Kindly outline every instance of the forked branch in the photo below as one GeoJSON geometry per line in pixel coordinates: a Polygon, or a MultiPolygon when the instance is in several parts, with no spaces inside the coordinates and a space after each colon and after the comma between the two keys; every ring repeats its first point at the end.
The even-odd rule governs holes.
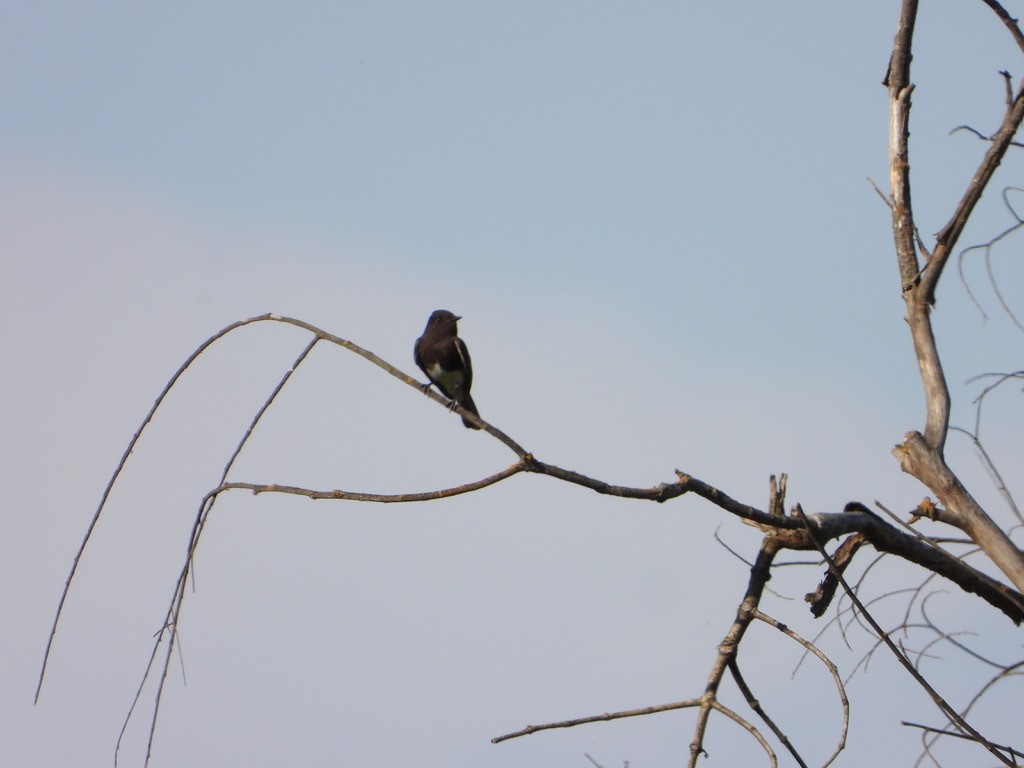
{"type": "MultiPolygon", "coordinates": [[[[80,559],[114,485],[145,428],[173,386],[199,356],[232,331],[263,321],[289,324],[313,335],[257,412],[225,466],[219,486],[208,493],[199,504],[188,539],[185,556],[162,627],[155,641],[154,650],[128,715],[130,720],[149,674],[156,672],[160,678],[151,720],[147,755],[151,752],[159,707],[170,665],[194,554],[206,523],[220,494],[241,489],[256,493],[281,493],[305,495],[309,498],[397,503],[443,498],[483,488],[523,472],[542,474],[604,494],[663,503],[691,492],[769,534],[764,555],[782,548],[811,549],[805,522],[783,514],[780,507],[772,507],[766,512],[738,501],[721,490],[679,470],[674,481],[647,488],[619,486],[538,460],[505,433],[461,409],[456,410],[479,422],[481,427],[516,453],[516,463],[485,478],[453,488],[406,494],[380,494],[355,491],[305,489],[291,486],[228,481],[228,477],[238,455],[254,433],[258,423],[314,347],[322,340],[353,352],[419,390],[420,383],[372,353],[355,344],[302,321],[268,313],[229,325],[206,341],[176,371],[148,413],[126,449],[102,497],[75,558],[55,615],[40,674],[40,690],[61,613],[80,559]],[[166,641],[164,653],[160,656],[157,649],[166,641]]],[[[859,531],[879,550],[894,553],[946,576],[966,590],[978,594],[1019,623],[1024,617],[1024,597],[961,563],[941,559],[923,542],[892,527],[873,514],[848,509],[844,512],[813,515],[809,522],[822,542],[859,531]]],[[[716,702],[712,707],[703,699],[701,705],[703,722],[712,710],[722,712],[742,725],[742,719],[716,702]]],[[[431,398],[447,407],[450,403],[432,391],[431,398]]],[[[754,614],[744,614],[743,630],[754,614]]],[[[750,731],[760,743],[762,736],[754,729],[750,731]]],[[[665,707],[680,708],[684,703],[665,707]]]]}
{"type": "MultiPolygon", "coordinates": [[[[710,672],[704,693],[700,697],[665,705],[594,715],[527,727],[492,739],[495,743],[552,729],[574,727],[598,722],[696,707],[698,712],[688,765],[693,768],[705,752],[706,731],[712,712],[724,715],[749,733],[764,751],[771,766],[778,766],[778,758],[760,729],[719,700],[719,688],[727,671],[731,674],[751,710],[760,717],[801,767],[807,768],[806,762],[790,739],[764,709],[740,672],[738,658],[740,644],[752,621],[761,620],[800,644],[819,659],[829,671],[836,685],[843,715],[840,738],[831,756],[821,766],[825,768],[833,762],[845,745],[849,719],[849,704],[837,668],[820,650],[782,624],[760,611],[759,606],[767,583],[770,578],[772,563],[782,544],[770,534],[763,541],[750,575],[746,592],[738,608],[736,617],[718,648],[718,654],[710,672]]],[[[772,498],[769,504],[770,513],[779,517],[786,480],[784,475],[778,485],[772,478],[772,498]]]]}
{"type": "MultiPolygon", "coordinates": [[[[926,263],[920,265],[915,246],[916,227],[911,204],[911,184],[909,150],[911,99],[913,88],[910,78],[911,50],[918,5],[916,0],[904,0],[886,81],[890,99],[890,124],[889,151],[892,205],[892,228],[908,322],[925,395],[926,419],[923,433],[909,432],[895,452],[903,469],[931,489],[950,516],[949,520],[968,534],[1020,591],[1024,591],[1024,555],[987,514],[945,462],[944,451],[949,428],[950,397],[932,327],[931,314],[936,288],[943,270],[980,198],[1006,153],[1024,118],[1024,82],[1008,105],[1000,128],[994,135],[983,158],[948,221],[936,237],[936,242],[926,263]]],[[[1016,25],[998,2],[985,0],[1019,41],[1024,39],[1016,25]]]]}

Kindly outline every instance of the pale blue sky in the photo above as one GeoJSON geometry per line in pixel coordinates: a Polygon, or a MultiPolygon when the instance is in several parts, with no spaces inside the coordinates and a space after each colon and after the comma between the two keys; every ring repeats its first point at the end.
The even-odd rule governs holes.
{"type": "MultiPolygon", "coordinates": [[[[769,473],[790,472],[792,498],[810,511],[836,511],[851,498],[909,510],[925,492],[898,469],[888,450],[924,415],[892,258],[888,211],[865,179],[887,184],[885,71],[897,14],[896,3],[621,3],[407,3],[9,4],[0,10],[0,298],[7,310],[3,472],[8,492],[0,561],[6,631],[0,641],[0,744],[13,765],[106,765],[169,598],[196,503],[215,481],[246,423],[306,340],[291,328],[254,327],[218,346],[182,384],[137,450],[84,559],[39,707],[30,701],[51,615],[77,543],[123,447],[168,376],[200,341],[233,320],[270,311],[297,316],[364,346],[412,374],[411,347],[431,309],[453,309],[473,356],[480,413],[545,460],[622,484],[657,485],[679,468],[763,507],[769,473]]],[[[172,669],[153,766],[302,765],[589,766],[584,751],[606,766],[680,764],[692,736],[692,713],[549,733],[494,747],[489,738],[534,723],[697,697],[746,582],[746,569],[713,541],[714,530],[749,557],[757,547],[754,532],[695,498],[658,506],[611,500],[543,478],[521,477],[473,496],[399,509],[237,495],[223,500],[203,541],[181,631],[187,687],[172,669]]],[[[388,492],[427,490],[472,480],[511,464],[509,452],[361,359],[319,348],[243,453],[233,479],[388,492]]],[[[922,10],[915,61],[914,196],[924,234],[940,228],[985,145],[950,129],[966,121],[992,131],[1002,108],[1001,68],[1021,75],[1020,56],[982,3],[942,3],[922,10]]],[[[973,259],[966,269],[992,319],[983,323],[954,277],[942,287],[936,319],[961,422],[968,423],[971,374],[1020,367],[1020,344],[973,259]]],[[[799,654],[761,629],[745,652],[762,700],[792,711],[789,733],[818,762],[832,749],[834,701],[817,668],[788,675],[799,654]]],[[[897,721],[938,719],[887,658],[850,687],[855,711],[848,765],[915,754],[915,739],[897,721]]],[[[819,629],[802,608],[818,571],[788,569],[767,609],[808,635],[819,629]]],[[[706,745],[716,766],[750,761],[754,747],[719,721],[706,745]]],[[[1011,464],[1019,457],[1018,403],[1005,394],[990,438],[1011,464]]],[[[1009,242],[994,258],[1012,297],[1020,243],[1009,242]]],[[[970,243],[1008,224],[992,194],[970,243]]],[[[123,759],[140,765],[145,716],[134,722],[123,759]]],[[[848,672],[868,643],[850,653],[835,636],[827,646],[848,672]]],[[[1020,161],[1011,157],[996,185],[1019,183],[1020,161]]],[[[988,503],[996,497],[979,473],[973,490],[988,503]]],[[[953,444],[951,454],[973,473],[970,455],[953,444]]]]}

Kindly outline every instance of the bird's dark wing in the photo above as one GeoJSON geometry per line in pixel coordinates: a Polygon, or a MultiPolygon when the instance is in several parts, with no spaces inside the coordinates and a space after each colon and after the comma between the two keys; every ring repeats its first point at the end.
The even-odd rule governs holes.
{"type": "Polygon", "coordinates": [[[414,346],[414,362],[420,369],[426,372],[426,367],[421,354],[421,346],[423,341],[423,337],[419,337],[414,346]]]}
{"type": "Polygon", "coordinates": [[[467,346],[461,338],[456,337],[454,347],[457,354],[461,362],[461,368],[465,370],[465,375],[463,385],[463,391],[468,394],[471,388],[472,380],[472,368],[471,361],[467,346]]]}

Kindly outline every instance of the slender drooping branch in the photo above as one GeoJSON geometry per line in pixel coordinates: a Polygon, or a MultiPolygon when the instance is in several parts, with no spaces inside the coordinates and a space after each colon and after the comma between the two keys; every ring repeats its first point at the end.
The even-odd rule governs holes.
{"type": "Polygon", "coordinates": [[[38,702],[52,646],[64,605],[81,558],[92,535],[113,488],[143,433],[166,397],[181,377],[200,356],[210,347],[232,331],[255,322],[269,319],[271,315],[262,315],[230,324],[209,338],[198,347],[173,374],[147,413],[125,449],[103,492],[74,558],[59,600],[44,653],[34,701],[38,702]]]}

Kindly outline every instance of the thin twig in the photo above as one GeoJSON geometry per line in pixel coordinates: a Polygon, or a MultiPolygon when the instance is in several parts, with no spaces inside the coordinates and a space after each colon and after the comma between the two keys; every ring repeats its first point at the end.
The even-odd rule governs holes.
{"type": "MultiPolygon", "coordinates": [[[[1009,192],[1024,192],[1021,188],[1011,186],[1003,189],[1001,194],[1004,205],[1016,222],[987,241],[987,242],[970,246],[960,251],[957,259],[959,276],[968,296],[985,321],[988,316],[967,280],[964,267],[967,255],[978,250],[983,250],[985,270],[992,290],[1005,313],[1019,330],[1024,331],[1024,325],[1009,305],[999,286],[999,282],[995,275],[992,260],[995,247],[1001,241],[1018,231],[1024,224],[1024,219],[1018,214],[1009,198],[1009,192]]],[[[1012,142],[1016,146],[1024,146],[1017,142],[1012,142]]]]}
{"type": "Polygon", "coordinates": [[[700,706],[702,700],[698,698],[666,704],[589,716],[567,720],[536,725],[530,725],[520,730],[492,738],[491,742],[495,744],[512,739],[547,730],[573,727],[594,722],[602,722],[700,706]]]}
{"type": "MultiPolygon", "coordinates": [[[[945,729],[937,728],[907,721],[901,721],[901,725],[908,727],[917,728],[930,733],[943,736],[947,736],[967,740],[974,740],[970,737],[958,732],[945,729]]],[[[1017,750],[1010,746],[1004,745],[995,745],[1000,749],[1005,751],[1015,758],[1019,757],[1024,758],[1024,753],[1017,750]]]]}
{"type": "Polygon", "coordinates": [[[526,471],[524,462],[520,461],[503,470],[480,480],[449,488],[433,491],[397,494],[381,494],[338,490],[322,491],[292,486],[273,484],[258,484],[243,482],[226,482],[209,492],[215,496],[230,490],[247,490],[256,495],[267,493],[278,493],[304,496],[316,500],[324,499],[384,503],[398,503],[419,502],[447,498],[475,491],[495,484],[516,474],[526,471]]]}
{"type": "MultiPolygon", "coordinates": [[[[140,683],[135,697],[123,724],[115,749],[115,768],[120,747],[140,694],[150,674],[157,650],[162,642],[164,633],[169,632],[167,649],[165,654],[147,741],[146,766],[149,762],[156,733],[157,716],[175,645],[180,649],[178,629],[187,580],[193,571],[194,555],[199,539],[217,499],[216,494],[207,494],[204,498],[190,534],[190,545],[163,625],[154,644],[154,650],[140,683]]],[[[315,336],[305,347],[280,379],[253,418],[222,471],[221,480],[222,485],[235,462],[263,416],[271,406],[300,365],[304,362],[320,339],[315,336]]]]}
{"type": "MultiPolygon", "coordinates": [[[[910,661],[875,620],[837,569],[824,547],[818,542],[808,523],[808,534],[818,547],[819,551],[836,575],[849,597],[857,606],[861,614],[870,625],[880,639],[927,693],[942,712],[965,733],[970,735],[976,742],[982,745],[1005,765],[1012,766],[1013,762],[960,716],[915,668],[910,661]]],[[[806,517],[798,505],[796,509],[798,516],[806,521],[806,517]]]]}
{"type": "Polygon", "coordinates": [[[788,737],[767,713],[751,690],[741,672],[737,661],[735,657],[729,661],[728,667],[736,684],[748,705],[762,720],[771,730],[795,760],[801,768],[807,768],[807,765],[788,737]]]}
{"type": "Polygon", "coordinates": [[[1024,86],[1021,86],[1007,109],[1002,124],[992,138],[989,147],[968,186],[947,223],[936,236],[936,248],[922,275],[920,292],[924,301],[928,304],[934,303],[935,290],[943,269],[973,211],[1011,144],[1024,118],[1024,86]]]}
{"type": "Polygon", "coordinates": [[[848,734],[850,709],[849,702],[838,668],[815,644],[807,640],[782,623],[758,610],[755,613],[755,618],[768,624],[804,647],[805,651],[815,655],[828,670],[834,681],[843,712],[843,722],[839,740],[831,756],[820,767],[827,768],[839,755],[845,747],[848,734]]]}

